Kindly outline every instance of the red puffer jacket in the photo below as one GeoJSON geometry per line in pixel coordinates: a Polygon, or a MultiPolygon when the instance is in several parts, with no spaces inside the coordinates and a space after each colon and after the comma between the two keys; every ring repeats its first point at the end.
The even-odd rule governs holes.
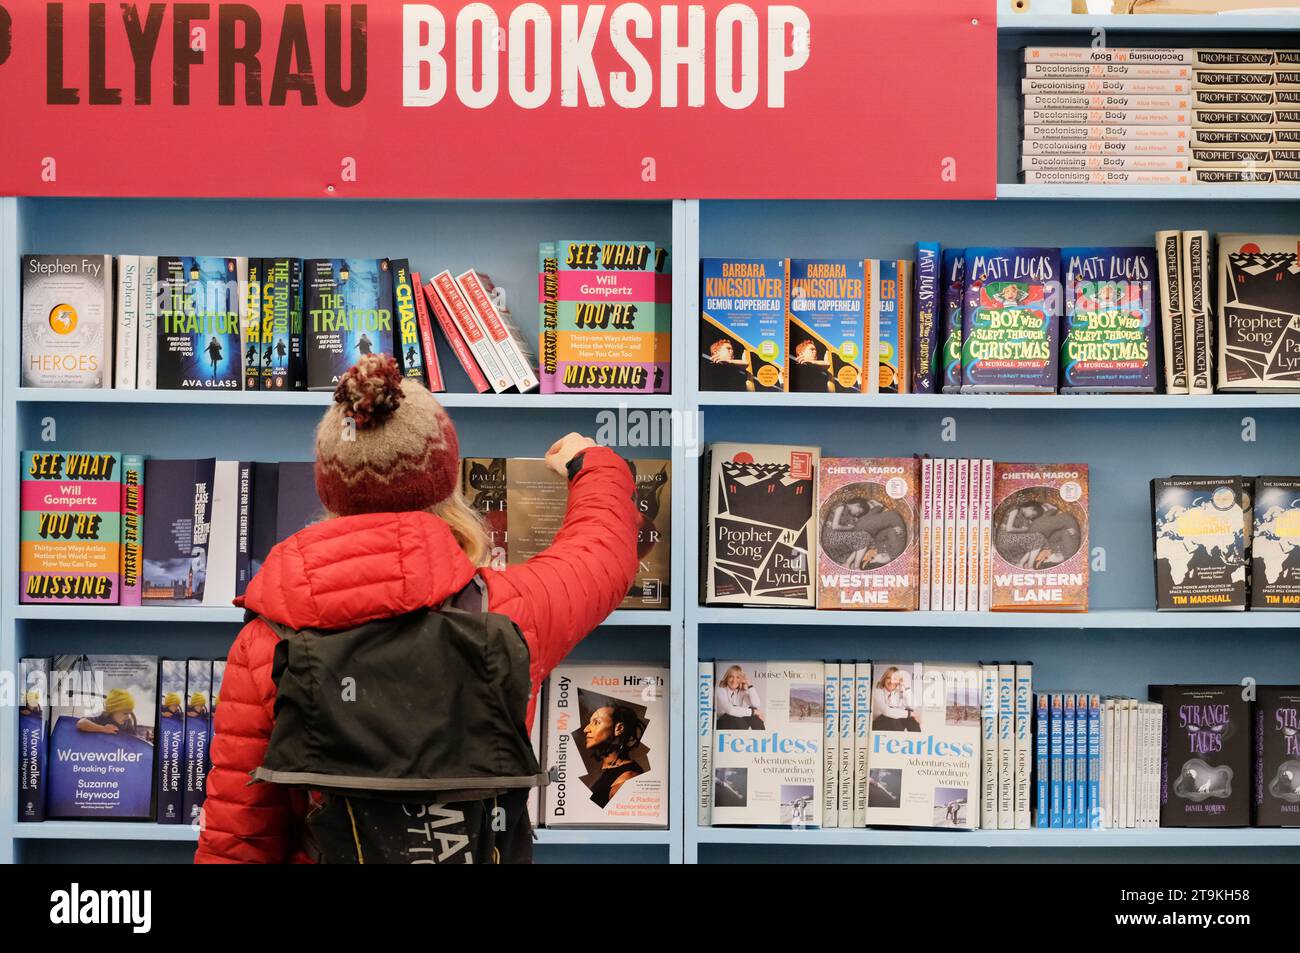
{"type": "MultiPolygon", "coordinates": [[[[316,524],[277,544],[249,586],[243,605],[262,616],[293,628],[347,629],[377,619],[437,606],[467,585],[476,571],[443,521],[422,511],[336,518],[316,524]]],[[[566,516],[552,546],[527,562],[501,571],[477,569],[486,580],[489,610],[510,616],[522,629],[531,654],[531,691],[527,719],[532,725],[538,688],[556,665],[618,605],[629,589],[636,570],[637,517],[633,500],[633,480],[625,462],[608,448],[584,450],[580,467],[571,478],[566,516]]],[[[306,794],[279,785],[249,782],[249,773],[262,764],[273,725],[275,686],[270,675],[277,637],[260,619],[244,626],[230,651],[215,722],[202,831],[195,859],[199,863],[263,863],[310,862],[299,843],[306,809],[306,794]]]]}

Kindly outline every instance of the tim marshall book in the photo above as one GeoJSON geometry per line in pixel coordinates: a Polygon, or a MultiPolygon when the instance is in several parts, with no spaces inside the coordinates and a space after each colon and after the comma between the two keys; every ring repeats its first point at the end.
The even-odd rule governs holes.
{"type": "Polygon", "coordinates": [[[543,824],[548,827],[666,828],[668,824],[669,730],[668,696],[669,670],[645,664],[563,664],[551,673],[546,688],[545,768],[554,773],[544,795],[543,824]]]}
{"type": "Polygon", "coordinates": [[[1060,358],[1061,393],[1153,393],[1156,388],[1155,320],[1157,303],[1155,297],[1156,265],[1154,249],[1147,247],[1106,247],[1098,248],[1063,248],[1060,253],[1065,276],[1065,311],[1060,358]]]}
{"type": "Polygon", "coordinates": [[[18,821],[23,822],[43,821],[45,817],[48,763],[50,662],[50,658],[22,658],[19,663],[18,702],[19,743],[18,748],[18,821]]]}
{"type": "Polygon", "coordinates": [[[816,551],[816,522],[814,516],[819,449],[812,447],[753,444],[720,443],[709,445],[703,471],[706,476],[701,569],[706,604],[778,605],[812,607],[815,602],[815,585],[810,560],[816,551]]]}
{"type": "Polygon", "coordinates": [[[1086,611],[1088,607],[1089,564],[1089,494],[1087,465],[1078,463],[1046,464],[994,463],[991,560],[993,611],[1086,611]]]}
{"type": "Polygon", "coordinates": [[[819,464],[817,606],[823,609],[917,609],[919,593],[918,539],[919,465],[916,458],[822,458],[819,464]]]}
{"type": "Polygon", "coordinates": [[[1245,486],[1239,477],[1177,477],[1152,480],[1152,499],[1155,577],[1158,610],[1243,609],[1247,608],[1245,486]]]}
{"type": "Polygon", "coordinates": [[[22,387],[112,388],[114,325],[114,266],[112,256],[38,255],[22,257],[22,387]]]}
{"type": "Polygon", "coordinates": [[[1262,827],[1300,827],[1300,686],[1258,686],[1255,705],[1253,824],[1262,827]]]}
{"type": "Polygon", "coordinates": [[[247,304],[247,259],[206,256],[163,256],[158,259],[157,389],[198,389],[239,390],[244,384],[243,334],[247,304]]]}
{"type": "Polygon", "coordinates": [[[370,354],[393,354],[394,338],[392,273],[387,259],[310,259],[303,262],[303,307],[307,377],[307,389],[332,391],[341,377],[360,357],[370,354]]]}
{"type": "Polygon", "coordinates": [[[157,823],[178,824],[185,820],[183,807],[185,791],[185,757],[186,661],[163,659],[160,664],[157,752],[158,766],[157,783],[156,817],[157,823]]]}
{"type": "Polygon", "coordinates": [[[57,655],[52,663],[49,789],[47,793],[47,816],[53,819],[96,820],[153,820],[155,716],[157,703],[158,665],[157,657],[132,655],[57,655]]]}
{"type": "Polygon", "coordinates": [[[1161,768],[1161,791],[1159,819],[1160,827],[1241,827],[1250,824],[1252,732],[1251,703],[1244,699],[1242,685],[1213,686],[1150,686],[1150,699],[1164,704],[1164,759],[1161,768]]]}
{"type": "Polygon", "coordinates": [[[1254,482],[1253,532],[1250,549],[1252,568],[1250,584],[1252,609],[1300,609],[1300,478],[1260,476],[1254,482]]]}
{"type": "Polygon", "coordinates": [[[822,799],[825,664],[821,662],[720,660],[714,663],[713,801],[712,825],[819,827],[822,799]]]}
{"type": "Polygon", "coordinates": [[[785,285],[786,263],[784,259],[735,259],[701,258],[700,385],[704,391],[745,391],[772,392],[785,390],[785,285]]]}
{"type": "Polygon", "coordinates": [[[866,825],[978,829],[980,823],[981,707],[981,668],[977,663],[912,662],[885,662],[872,664],[872,693],[866,825]]]}
{"type": "Polygon", "coordinates": [[[816,393],[859,392],[863,390],[866,307],[866,276],[863,259],[814,260],[786,259],[786,316],[785,369],[790,391],[816,393]]]}
{"type": "Polygon", "coordinates": [[[1300,267],[1297,257],[1300,252],[1300,235],[1255,235],[1227,234],[1218,236],[1218,318],[1217,339],[1218,389],[1222,391],[1300,391],[1300,267]]]}
{"type": "Polygon", "coordinates": [[[1058,323],[1061,315],[1059,248],[968,248],[965,253],[964,276],[965,297],[963,315],[963,392],[1006,392],[1053,393],[1057,386],[1058,323]]]}
{"type": "Polygon", "coordinates": [[[122,495],[121,454],[109,452],[58,451],[27,451],[21,457],[19,582],[21,603],[115,605],[120,603],[122,495]]]}
{"type": "Polygon", "coordinates": [[[144,536],[142,604],[202,605],[206,579],[216,464],[215,458],[194,460],[145,460],[145,507],[146,519],[144,536]]]}

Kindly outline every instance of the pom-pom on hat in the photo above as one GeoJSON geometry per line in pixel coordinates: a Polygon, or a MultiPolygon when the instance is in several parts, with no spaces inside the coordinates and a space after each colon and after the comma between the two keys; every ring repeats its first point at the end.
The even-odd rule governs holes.
{"type": "Polygon", "coordinates": [[[374,354],[364,356],[343,375],[334,393],[334,403],[321,420],[316,433],[315,482],[321,502],[330,513],[343,516],[367,513],[425,510],[447,499],[456,489],[459,472],[459,447],[454,425],[434,396],[417,382],[404,380],[393,356],[374,354]]]}

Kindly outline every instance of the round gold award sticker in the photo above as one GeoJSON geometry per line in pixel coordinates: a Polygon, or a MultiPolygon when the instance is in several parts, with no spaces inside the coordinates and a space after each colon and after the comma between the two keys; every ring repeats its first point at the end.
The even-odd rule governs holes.
{"type": "Polygon", "coordinates": [[[880,388],[888,388],[894,384],[895,377],[893,368],[887,364],[881,364],[879,368],[880,384],[880,388]]]}
{"type": "Polygon", "coordinates": [[[760,384],[765,387],[772,387],[777,383],[778,377],[778,371],[776,367],[772,365],[765,365],[760,367],[756,375],[760,384]]]}
{"type": "Polygon", "coordinates": [[[856,386],[858,377],[856,368],[849,366],[844,366],[839,371],[837,375],[837,380],[840,386],[847,388],[852,388],[856,386]]]}
{"type": "Polygon", "coordinates": [[[74,307],[68,304],[58,304],[51,310],[48,321],[51,328],[56,334],[67,335],[76,330],[78,323],[78,316],[74,307]]]}

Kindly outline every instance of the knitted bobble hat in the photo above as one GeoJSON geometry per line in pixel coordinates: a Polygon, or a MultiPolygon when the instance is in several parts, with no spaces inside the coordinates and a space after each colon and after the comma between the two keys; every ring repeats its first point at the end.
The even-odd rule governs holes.
{"type": "Polygon", "coordinates": [[[343,375],[334,393],[334,403],[317,426],[315,480],[320,501],[329,512],[341,516],[375,513],[425,510],[447,499],[456,489],[459,473],[459,445],[454,425],[434,396],[417,382],[404,380],[393,356],[374,354],[364,356],[343,375]]]}

